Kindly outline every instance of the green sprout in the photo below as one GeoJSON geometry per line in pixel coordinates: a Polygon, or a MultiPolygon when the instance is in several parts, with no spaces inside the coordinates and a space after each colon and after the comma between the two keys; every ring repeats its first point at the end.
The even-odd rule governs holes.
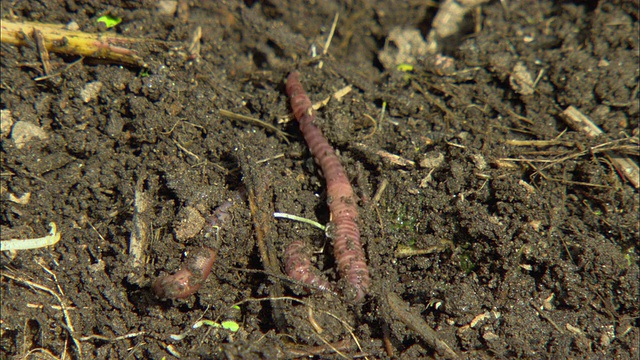
{"type": "Polygon", "coordinates": [[[414,68],[412,65],[404,63],[402,63],[397,65],[397,70],[401,71],[402,72],[410,72],[414,70],[414,68]]]}
{"type": "Polygon", "coordinates": [[[472,260],[470,254],[467,253],[463,253],[459,255],[460,267],[468,276],[476,267],[476,265],[472,260]]]}
{"type": "Polygon", "coordinates": [[[97,20],[98,23],[103,22],[106,26],[106,28],[111,28],[116,26],[122,22],[122,18],[116,17],[109,14],[99,17],[97,20]]]}
{"type": "Polygon", "coordinates": [[[313,220],[301,217],[296,215],[278,212],[276,212],[272,214],[276,218],[281,218],[302,222],[311,225],[323,231],[326,231],[326,226],[323,225],[313,220]]]}
{"type": "Polygon", "coordinates": [[[239,330],[240,326],[237,322],[229,320],[218,323],[212,320],[203,319],[195,323],[192,327],[196,329],[204,325],[210,326],[216,328],[220,328],[234,332],[236,332],[239,330]]]}

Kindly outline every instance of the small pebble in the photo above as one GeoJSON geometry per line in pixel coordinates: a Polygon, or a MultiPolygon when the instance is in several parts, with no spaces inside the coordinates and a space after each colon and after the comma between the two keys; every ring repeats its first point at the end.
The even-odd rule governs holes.
{"type": "Polygon", "coordinates": [[[8,109],[2,109],[4,110],[0,110],[0,136],[2,137],[6,137],[9,133],[14,123],[14,119],[12,115],[12,112],[8,109]]]}
{"type": "Polygon", "coordinates": [[[12,130],[11,135],[12,140],[14,140],[16,147],[19,149],[23,148],[25,144],[35,138],[41,140],[47,139],[48,135],[43,129],[36,125],[32,123],[25,121],[17,121],[13,126],[12,130]]]}
{"type": "Polygon", "coordinates": [[[94,99],[97,99],[99,93],[103,85],[101,81],[94,81],[96,82],[91,82],[86,84],[83,90],[81,91],[80,96],[85,103],[87,103],[94,99]]]}

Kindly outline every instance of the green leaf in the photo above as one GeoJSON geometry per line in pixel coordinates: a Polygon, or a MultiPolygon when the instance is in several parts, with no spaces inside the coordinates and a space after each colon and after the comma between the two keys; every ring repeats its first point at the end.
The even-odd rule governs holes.
{"type": "Polygon", "coordinates": [[[229,321],[222,321],[221,324],[222,328],[233,332],[237,332],[239,329],[239,324],[234,321],[229,321]]]}
{"type": "Polygon", "coordinates": [[[117,17],[110,15],[106,15],[99,17],[97,20],[98,23],[102,22],[106,24],[106,28],[110,28],[114,27],[122,22],[122,18],[117,17]]]}

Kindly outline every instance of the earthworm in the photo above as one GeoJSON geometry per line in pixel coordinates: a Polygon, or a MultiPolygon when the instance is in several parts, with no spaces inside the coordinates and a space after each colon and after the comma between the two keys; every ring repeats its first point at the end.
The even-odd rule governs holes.
{"type": "Polygon", "coordinates": [[[191,249],[178,271],[171,275],[165,275],[160,277],[155,280],[152,287],[155,294],[161,298],[167,298],[180,299],[185,298],[193,294],[200,289],[211,272],[214,263],[217,256],[217,252],[210,248],[203,247],[191,249]]]}
{"type": "MultiPolygon", "coordinates": [[[[179,270],[172,275],[164,275],[156,279],[152,286],[153,291],[158,297],[180,299],[188,297],[198,291],[210,274],[217,255],[216,250],[208,247],[200,247],[191,249],[179,270]]],[[[231,200],[225,202],[216,208],[208,219],[208,227],[205,232],[212,232],[214,228],[219,228],[222,224],[230,219],[229,209],[234,205],[233,201],[238,200],[242,200],[245,195],[245,190],[243,187],[236,196],[231,200]]]]}
{"type": "Polygon", "coordinates": [[[371,281],[357,223],[358,213],[354,192],[345,171],[333,148],[318,127],[314,124],[315,114],[310,100],[299,81],[299,72],[292,72],[288,77],[286,83],[286,92],[290,98],[291,106],[295,116],[299,123],[300,130],[310,150],[316,161],[320,166],[326,180],[327,190],[327,202],[330,210],[332,230],[328,232],[333,241],[334,254],[338,267],[338,273],[354,288],[353,302],[363,301],[371,281]]]}
{"type": "Polygon", "coordinates": [[[236,195],[230,200],[226,201],[217,207],[207,219],[207,224],[210,230],[222,226],[222,224],[228,221],[231,217],[229,211],[236,201],[241,201],[245,199],[246,195],[246,191],[243,186],[236,195]]]}
{"type": "Polygon", "coordinates": [[[319,272],[310,262],[311,252],[308,246],[301,240],[295,240],[289,244],[285,251],[284,257],[285,259],[285,270],[288,276],[296,280],[315,287],[323,291],[332,291],[332,287],[328,280],[322,276],[319,272]]]}

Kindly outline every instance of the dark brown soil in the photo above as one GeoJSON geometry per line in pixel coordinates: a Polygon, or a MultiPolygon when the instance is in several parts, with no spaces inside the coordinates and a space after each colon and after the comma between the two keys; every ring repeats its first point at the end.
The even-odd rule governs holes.
{"type": "Polygon", "coordinates": [[[2,19],[66,24],[74,20],[85,33],[108,31],[148,40],[135,46],[148,66],[144,69],[87,58],[71,67],[77,56],[51,53],[54,76],[45,80],[37,48],[2,45],[1,107],[15,120],[35,124],[48,134],[19,148],[10,133],[2,136],[1,213],[2,238],[34,238],[49,233],[49,222],[57,223],[63,239],[53,247],[2,254],[0,357],[115,359],[210,358],[244,359],[306,358],[432,358],[440,355],[388,305],[387,294],[396,294],[462,358],[639,358],[638,193],[614,165],[611,157],[628,156],[637,163],[639,52],[638,1],[603,2],[493,1],[468,15],[469,29],[444,47],[455,68],[437,70],[432,59],[419,59],[410,73],[384,67],[379,56],[393,27],[428,29],[437,10],[430,1],[317,1],[307,8],[302,1],[193,1],[175,15],[159,15],[154,1],[17,1],[2,1],[2,19]],[[319,125],[339,153],[360,198],[360,223],[374,285],[365,302],[356,306],[329,294],[309,294],[282,275],[282,254],[287,243],[302,237],[315,249],[315,264],[337,284],[331,245],[322,232],[305,224],[271,217],[278,210],[326,223],[329,219],[323,181],[290,114],[283,81],[294,68],[301,72],[303,84],[314,102],[333,97],[319,112],[319,125]],[[159,275],[176,271],[189,247],[216,246],[219,254],[211,276],[198,293],[183,300],[158,300],[149,285],[159,275]],[[607,135],[593,139],[566,126],[560,113],[571,105],[590,117],[607,135]],[[532,95],[520,90],[512,72],[517,64],[538,81],[532,95]],[[289,135],[286,139],[259,124],[221,117],[220,109],[262,120],[289,135]],[[341,14],[328,55],[311,58],[312,45],[321,53],[335,13],[341,14]],[[233,203],[217,234],[211,226],[213,210],[229,200],[233,203]],[[199,319],[238,322],[238,332],[206,325],[191,329],[199,319]],[[190,57],[186,50],[197,27],[203,28],[199,58],[190,57]],[[124,19],[115,29],[105,30],[95,19],[109,12],[124,19]],[[97,96],[85,103],[80,94],[89,82],[103,84],[97,96]],[[130,255],[131,240],[146,240],[141,263],[130,255]],[[509,140],[556,140],[548,146],[518,146],[509,140]],[[590,150],[598,145],[625,138],[609,153],[590,150]],[[398,166],[380,150],[416,162],[398,166]],[[332,94],[348,85],[353,89],[338,101],[332,94]],[[415,256],[400,255],[402,249],[430,250],[415,256]],[[187,333],[180,341],[170,336],[187,333]]]}

